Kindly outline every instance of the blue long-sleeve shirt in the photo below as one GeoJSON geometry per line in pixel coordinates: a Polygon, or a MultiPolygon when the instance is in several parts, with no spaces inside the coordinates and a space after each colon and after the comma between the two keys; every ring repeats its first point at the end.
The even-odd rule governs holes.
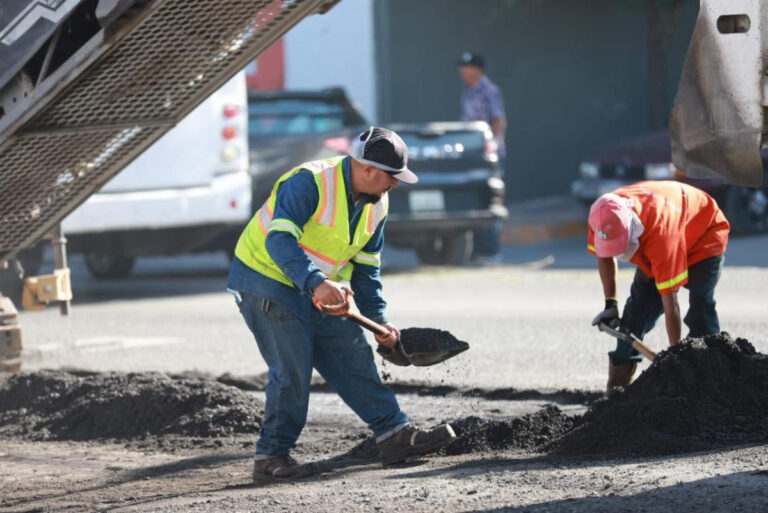
{"type": "MultiPolygon", "coordinates": [[[[312,309],[311,298],[315,289],[326,277],[300,248],[294,235],[284,231],[273,231],[268,233],[266,240],[266,248],[273,260],[293,283],[295,288],[288,287],[251,269],[235,257],[231,267],[227,287],[234,290],[251,290],[282,304],[299,316],[306,318],[312,309]]],[[[288,219],[301,228],[307,223],[318,206],[319,194],[311,171],[300,171],[282,184],[278,190],[273,219],[288,219]]],[[[383,298],[379,267],[351,262],[353,269],[351,287],[355,294],[355,301],[362,314],[377,322],[387,322],[386,303],[383,298]]],[[[350,215],[350,239],[355,231],[363,209],[374,198],[364,195],[358,202],[354,201],[350,180],[350,158],[346,157],[341,163],[350,215]]],[[[386,221],[386,217],[378,226],[373,235],[362,250],[367,253],[378,253],[382,250],[384,241],[383,231],[386,221]]]]}

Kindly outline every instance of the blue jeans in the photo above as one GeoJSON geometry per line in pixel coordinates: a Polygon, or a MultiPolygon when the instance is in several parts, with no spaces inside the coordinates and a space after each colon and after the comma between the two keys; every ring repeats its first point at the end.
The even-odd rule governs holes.
{"type": "MultiPolygon", "coordinates": [[[[473,236],[474,240],[474,247],[473,256],[495,256],[500,252],[501,248],[501,242],[500,242],[504,221],[498,220],[489,228],[474,230],[473,236]]],[[[506,161],[505,157],[499,156],[498,164],[501,177],[509,187],[506,176],[505,165],[506,161]]]]}
{"type": "Polygon", "coordinates": [[[346,404],[370,427],[376,437],[409,422],[407,416],[401,411],[393,392],[380,381],[371,347],[367,342],[360,327],[345,317],[326,316],[314,311],[308,320],[302,320],[285,307],[249,291],[239,291],[238,307],[247,325],[254,335],[260,351],[269,368],[264,417],[255,454],[274,456],[286,455],[294,447],[306,421],[313,366],[346,404]]]}
{"type": "MultiPolygon", "coordinates": [[[[689,308],[684,320],[689,329],[688,337],[700,337],[721,332],[714,297],[714,289],[720,278],[724,257],[720,255],[699,262],[689,268],[688,284],[684,287],[689,288],[689,308]]],[[[662,301],[654,280],[637,269],[631,288],[630,296],[625,305],[620,325],[641,339],[651,330],[663,312],[662,301]]],[[[628,343],[617,339],[616,351],[609,352],[610,360],[615,364],[624,364],[643,359],[628,343]]]]}

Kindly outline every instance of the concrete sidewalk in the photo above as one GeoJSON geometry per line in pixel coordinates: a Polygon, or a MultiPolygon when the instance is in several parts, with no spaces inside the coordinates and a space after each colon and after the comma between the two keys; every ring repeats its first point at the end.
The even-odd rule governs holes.
{"type": "Polygon", "coordinates": [[[539,198],[509,205],[509,217],[502,230],[501,241],[503,245],[526,245],[540,243],[562,238],[582,235],[586,236],[588,212],[586,208],[573,197],[565,195],[539,198]]]}

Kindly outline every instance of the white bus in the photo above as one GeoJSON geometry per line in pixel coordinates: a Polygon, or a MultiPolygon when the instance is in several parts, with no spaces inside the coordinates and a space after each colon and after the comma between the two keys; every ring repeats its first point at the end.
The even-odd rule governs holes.
{"type": "Polygon", "coordinates": [[[241,72],[206,100],[63,221],[63,231],[68,240],[68,252],[84,254],[88,270],[97,278],[123,278],[129,276],[137,257],[176,254],[193,251],[210,250],[233,251],[238,235],[251,216],[251,180],[248,172],[247,101],[245,75],[241,72]]]}

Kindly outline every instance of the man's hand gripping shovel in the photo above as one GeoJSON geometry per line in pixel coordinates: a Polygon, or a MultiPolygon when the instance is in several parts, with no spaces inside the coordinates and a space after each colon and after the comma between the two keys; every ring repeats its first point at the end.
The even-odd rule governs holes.
{"type": "Polygon", "coordinates": [[[599,330],[622,340],[630,344],[633,348],[652,362],[653,362],[656,356],[654,352],[638,338],[638,337],[631,333],[622,331],[619,327],[612,327],[600,321],[597,325],[599,330]]]}
{"type": "Polygon", "coordinates": [[[396,365],[405,366],[411,365],[410,356],[406,353],[401,341],[397,340],[393,345],[387,344],[383,341],[389,338],[390,332],[386,327],[381,325],[362,315],[357,308],[351,294],[347,294],[344,302],[334,305],[324,305],[315,297],[312,298],[314,306],[320,311],[328,315],[341,316],[345,316],[362,327],[372,332],[380,346],[377,351],[388,360],[396,365]]]}

